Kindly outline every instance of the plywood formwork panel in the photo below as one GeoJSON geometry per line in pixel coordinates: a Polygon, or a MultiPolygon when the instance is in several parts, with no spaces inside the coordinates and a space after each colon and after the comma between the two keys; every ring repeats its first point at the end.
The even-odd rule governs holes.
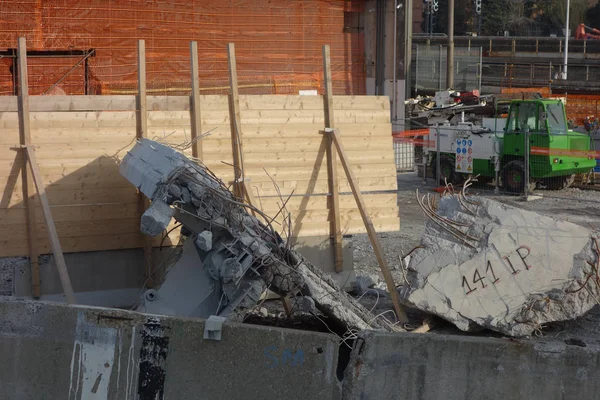
{"type": "MultiPolygon", "coordinates": [[[[105,96],[83,95],[71,95],[65,96],[57,95],[55,96],[33,96],[30,100],[30,111],[35,112],[78,111],[131,111],[136,109],[135,95],[109,95],[105,96]]],[[[240,95],[240,110],[323,110],[323,96],[246,95],[240,95]]],[[[387,96],[334,96],[334,108],[342,110],[389,110],[389,102],[387,96]]],[[[147,98],[147,106],[149,111],[190,111],[190,105],[188,96],[149,96],[147,98]]],[[[200,95],[201,110],[228,110],[228,97],[221,95],[200,95]]],[[[0,112],[17,112],[17,96],[0,96],[0,112]]]]}
{"type": "MultiPolygon", "coordinates": [[[[31,98],[31,135],[64,252],[70,252],[142,247],[143,241],[139,233],[139,210],[136,191],[118,172],[118,162],[135,143],[136,125],[134,96],[35,96],[31,98]]],[[[283,224],[283,215],[290,214],[293,234],[299,236],[329,235],[329,223],[327,171],[324,142],[320,132],[324,127],[322,96],[240,95],[241,124],[244,143],[244,171],[259,207],[267,214],[275,215],[286,200],[286,212],[274,221],[283,224]]],[[[361,190],[365,195],[365,200],[377,230],[398,230],[399,223],[395,192],[397,188],[389,114],[389,102],[386,97],[334,96],[336,124],[361,190]]],[[[0,98],[0,256],[27,255],[26,212],[24,208],[20,175],[21,156],[9,147],[18,144],[18,117],[15,97],[0,98]]],[[[203,140],[203,162],[227,184],[233,179],[228,97],[220,95],[202,95],[200,99],[203,131],[209,133],[203,140]]],[[[190,142],[191,136],[189,96],[148,96],[148,138],[176,146],[190,142]]],[[[340,177],[340,219],[342,232],[349,234],[366,232],[345,177],[340,177]]],[[[50,249],[40,211],[36,222],[41,251],[47,253],[50,249]]],[[[174,230],[164,242],[168,245],[178,242],[178,230],[174,230]]],[[[192,155],[189,144],[184,153],[192,155]]],[[[158,246],[162,240],[154,238],[154,244],[158,246]]]]}

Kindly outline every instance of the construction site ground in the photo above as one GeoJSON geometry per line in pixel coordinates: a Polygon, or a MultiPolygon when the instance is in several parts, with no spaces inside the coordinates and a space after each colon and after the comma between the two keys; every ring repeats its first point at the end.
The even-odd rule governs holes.
{"type": "MultiPolygon", "coordinates": [[[[600,192],[573,188],[554,191],[541,190],[534,192],[542,197],[525,202],[520,196],[500,195],[494,194],[492,186],[473,186],[469,194],[486,196],[512,206],[529,210],[558,219],[565,220],[589,228],[600,229],[600,192]]],[[[426,220],[416,200],[415,194],[417,189],[423,194],[436,188],[434,180],[429,179],[427,184],[423,184],[422,178],[417,176],[416,172],[398,173],[398,201],[401,223],[400,232],[389,232],[378,234],[397,286],[404,281],[400,258],[420,243],[426,220]]],[[[386,313],[388,317],[392,317],[392,304],[388,297],[384,297],[385,284],[367,235],[353,235],[354,259],[355,271],[359,281],[374,281],[377,291],[369,290],[361,296],[359,302],[369,309],[373,308],[375,314],[386,313]]],[[[600,342],[600,305],[577,320],[552,324],[540,333],[541,337],[557,337],[565,339],[576,337],[584,341],[600,342]]],[[[464,334],[451,324],[441,322],[431,332],[459,334],[464,334]]],[[[412,325],[417,325],[427,316],[414,312],[408,311],[412,325]]],[[[488,331],[479,334],[494,336],[500,336],[496,333],[488,331]]]]}

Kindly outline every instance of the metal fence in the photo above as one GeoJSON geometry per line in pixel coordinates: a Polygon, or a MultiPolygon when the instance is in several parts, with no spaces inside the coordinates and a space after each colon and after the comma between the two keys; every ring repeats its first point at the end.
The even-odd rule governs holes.
{"type": "MultiPolygon", "coordinates": [[[[415,51],[415,59],[413,63],[413,70],[412,75],[414,79],[412,83],[416,94],[425,91],[429,92],[439,90],[444,90],[448,88],[447,81],[447,47],[440,45],[433,46],[425,45],[416,45],[415,51]]],[[[482,48],[455,48],[454,83],[453,89],[457,90],[468,91],[476,89],[481,90],[482,64],[482,48]]]]}

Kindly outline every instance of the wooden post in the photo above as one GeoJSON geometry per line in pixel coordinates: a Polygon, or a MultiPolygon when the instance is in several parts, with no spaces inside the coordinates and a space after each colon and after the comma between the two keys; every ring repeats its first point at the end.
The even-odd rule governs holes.
{"type": "Polygon", "coordinates": [[[194,158],[202,158],[203,151],[202,150],[202,142],[199,138],[202,134],[201,110],[200,105],[199,76],[198,55],[198,48],[196,40],[190,43],[191,71],[192,92],[190,97],[191,107],[191,135],[193,144],[192,145],[192,154],[194,158]]]}
{"type": "MultiPolygon", "coordinates": [[[[138,140],[147,136],[147,128],[146,75],[145,40],[138,40],[138,94],[137,98],[136,127],[136,136],[138,140]]],[[[155,284],[152,257],[152,238],[143,234],[144,246],[144,263],[148,273],[148,286],[152,288],[155,284]]],[[[139,202],[140,214],[144,213],[149,206],[149,200],[139,191],[139,202]]]]}
{"type": "Polygon", "coordinates": [[[35,151],[31,145],[26,145],[24,152],[29,163],[40,200],[52,249],[54,255],[57,268],[63,289],[69,304],[75,304],[75,298],[70,278],[66,266],[62,250],[56,229],[47,197],[35,155],[35,151]]]}
{"type": "MultiPolygon", "coordinates": [[[[337,166],[336,155],[330,135],[326,135],[325,140],[327,140],[327,157],[328,189],[330,194],[328,203],[330,214],[330,234],[332,239],[334,250],[334,264],[336,273],[343,271],[342,243],[342,238],[340,218],[339,199],[339,186],[337,174],[337,166]]],[[[325,128],[334,129],[335,125],[334,118],[331,69],[330,56],[330,46],[324,45],[322,50],[323,54],[325,91],[324,102],[325,128]]]]}
{"type": "MultiPolygon", "coordinates": [[[[21,151],[16,153],[23,158],[21,171],[23,196],[27,210],[27,222],[29,253],[31,274],[32,294],[34,298],[39,298],[41,294],[39,260],[39,255],[37,243],[34,188],[31,170],[27,168],[27,155],[25,151],[21,151]]],[[[25,146],[30,145],[31,141],[30,132],[30,125],[27,60],[26,47],[26,40],[23,36],[18,39],[18,72],[20,93],[18,97],[18,109],[20,146],[25,146]]]]}
{"type": "Polygon", "coordinates": [[[243,146],[241,124],[241,118],[239,101],[238,83],[235,50],[235,45],[229,42],[228,47],[229,81],[230,81],[230,93],[229,97],[230,109],[231,135],[234,172],[234,194],[240,199],[244,198],[243,180],[244,178],[242,154],[243,154],[243,146]]]}
{"type": "Polygon", "coordinates": [[[137,139],[147,136],[147,114],[146,91],[146,71],[145,48],[145,40],[138,40],[138,85],[137,108],[137,139]]]}
{"type": "Polygon", "coordinates": [[[359,210],[367,231],[369,238],[382,272],[396,312],[398,320],[403,323],[408,322],[406,314],[400,305],[394,281],[387,263],[384,257],[382,249],[372,222],[368,214],[366,206],[345,152],[335,130],[327,130],[326,134],[332,138],[338,152],[343,167],[359,210]]]}

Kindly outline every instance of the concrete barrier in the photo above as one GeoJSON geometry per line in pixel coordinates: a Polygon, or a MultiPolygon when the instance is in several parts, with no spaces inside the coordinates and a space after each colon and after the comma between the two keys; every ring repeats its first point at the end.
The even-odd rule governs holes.
{"type": "Polygon", "coordinates": [[[462,336],[449,336],[433,334],[389,334],[364,332],[357,342],[345,374],[343,393],[343,400],[405,399],[416,400],[431,400],[435,399],[454,400],[479,399],[493,400],[520,399],[538,400],[569,399],[585,400],[598,398],[600,391],[600,381],[596,378],[600,367],[600,348],[597,343],[569,342],[577,345],[568,345],[565,341],[551,340],[517,340],[462,336]]]}
{"type": "Polygon", "coordinates": [[[338,340],[334,335],[240,324],[223,324],[221,341],[203,339],[205,322],[201,320],[149,315],[113,309],[82,307],[31,301],[4,300],[0,303],[0,399],[21,400],[61,399],[76,400],[133,399],[137,400],[190,399],[339,399],[341,395],[336,373],[338,354],[338,340]]]}
{"type": "Polygon", "coordinates": [[[346,367],[343,385],[337,379],[339,339],[333,335],[242,324],[224,324],[220,341],[204,339],[204,320],[150,315],[120,310],[6,299],[0,301],[0,399],[15,400],[114,400],[213,400],[258,399],[363,400],[396,399],[422,400],[509,399],[549,400],[558,399],[596,400],[600,391],[600,382],[595,378],[600,367],[600,347],[597,342],[587,343],[575,340],[514,340],[480,337],[427,334],[363,332],[359,336],[346,367]]]}

